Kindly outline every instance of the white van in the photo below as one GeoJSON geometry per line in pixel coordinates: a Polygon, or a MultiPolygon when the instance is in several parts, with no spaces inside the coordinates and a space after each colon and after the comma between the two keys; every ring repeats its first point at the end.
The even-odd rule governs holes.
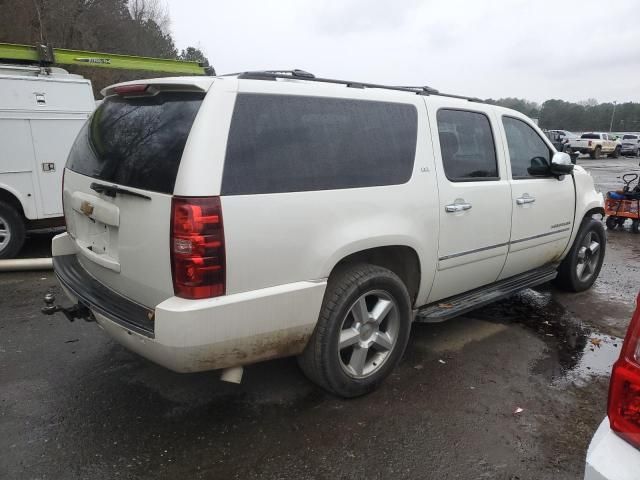
{"type": "Polygon", "coordinates": [[[604,214],[603,201],[588,173],[557,151],[530,119],[515,111],[422,88],[392,87],[317,78],[302,71],[249,73],[211,78],[182,77],[123,83],[104,90],[106,98],[79,135],[71,151],[65,172],[63,196],[68,232],[53,238],[54,269],[67,295],[77,304],[71,309],[58,308],[48,296],[45,314],[63,310],[69,317],[95,320],[111,337],[144,356],[177,372],[228,369],[286,355],[298,355],[304,372],[325,389],[347,398],[373,390],[400,361],[414,320],[434,322],[448,319],[518,290],[555,279],[565,290],[582,291],[593,285],[604,259],[606,239],[602,222],[592,217],[604,214]]]}
{"type": "Polygon", "coordinates": [[[90,81],[59,68],[42,69],[38,67],[0,64],[0,258],[10,258],[16,255],[22,247],[27,230],[59,226],[64,225],[60,188],[64,167],[69,151],[78,132],[94,109],[95,105],[90,81]]]}

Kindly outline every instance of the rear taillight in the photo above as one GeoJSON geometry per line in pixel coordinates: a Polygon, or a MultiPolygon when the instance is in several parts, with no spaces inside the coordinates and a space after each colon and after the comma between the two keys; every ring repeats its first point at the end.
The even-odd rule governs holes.
{"type": "Polygon", "coordinates": [[[174,292],[176,296],[189,299],[201,299],[225,295],[225,247],[221,204],[219,197],[172,197],[171,257],[174,292]]]}
{"type": "Polygon", "coordinates": [[[610,384],[608,404],[608,413],[611,429],[633,445],[640,448],[640,293],[637,300],[636,310],[628,329],[619,358],[614,365],[610,384]]]}
{"type": "Polygon", "coordinates": [[[589,147],[592,146],[592,141],[590,140],[589,139],[588,144],[589,147]]]}

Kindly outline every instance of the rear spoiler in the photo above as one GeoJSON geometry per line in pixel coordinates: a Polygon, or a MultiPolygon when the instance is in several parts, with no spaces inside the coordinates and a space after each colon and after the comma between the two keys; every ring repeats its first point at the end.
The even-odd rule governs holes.
{"type": "Polygon", "coordinates": [[[105,97],[116,95],[120,95],[126,97],[153,96],[163,92],[196,93],[206,93],[205,89],[198,85],[192,84],[164,83],[135,83],[117,84],[104,88],[100,93],[105,97]]]}

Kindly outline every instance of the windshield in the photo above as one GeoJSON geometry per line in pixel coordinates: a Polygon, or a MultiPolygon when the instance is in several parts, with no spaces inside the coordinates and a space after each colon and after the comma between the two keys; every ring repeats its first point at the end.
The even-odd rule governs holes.
{"type": "Polygon", "coordinates": [[[108,97],[94,113],[78,135],[68,158],[67,167],[78,173],[109,182],[164,193],[172,193],[180,161],[188,135],[203,98],[201,93],[162,93],[148,97],[126,98],[118,96],[108,97]]]}
{"type": "Polygon", "coordinates": [[[623,138],[623,140],[634,140],[638,139],[638,136],[636,135],[624,135],[623,138]]]}

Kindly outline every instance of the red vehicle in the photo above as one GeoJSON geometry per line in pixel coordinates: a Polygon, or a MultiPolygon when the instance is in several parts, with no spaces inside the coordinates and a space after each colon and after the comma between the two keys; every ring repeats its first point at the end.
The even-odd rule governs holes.
{"type": "Polygon", "coordinates": [[[622,191],[608,192],[605,201],[605,212],[607,216],[606,223],[608,229],[612,230],[618,227],[621,229],[627,219],[632,219],[632,224],[631,228],[633,233],[640,233],[640,182],[638,182],[639,175],[634,173],[630,173],[623,175],[623,180],[625,184],[622,191]],[[632,187],[634,182],[636,182],[636,186],[632,187]]]}
{"type": "Polygon", "coordinates": [[[638,473],[640,466],[640,295],[638,295],[635,313],[631,321],[618,359],[614,364],[610,382],[608,402],[608,415],[600,425],[591,442],[587,454],[584,480],[634,480],[639,478],[638,473]]]}

